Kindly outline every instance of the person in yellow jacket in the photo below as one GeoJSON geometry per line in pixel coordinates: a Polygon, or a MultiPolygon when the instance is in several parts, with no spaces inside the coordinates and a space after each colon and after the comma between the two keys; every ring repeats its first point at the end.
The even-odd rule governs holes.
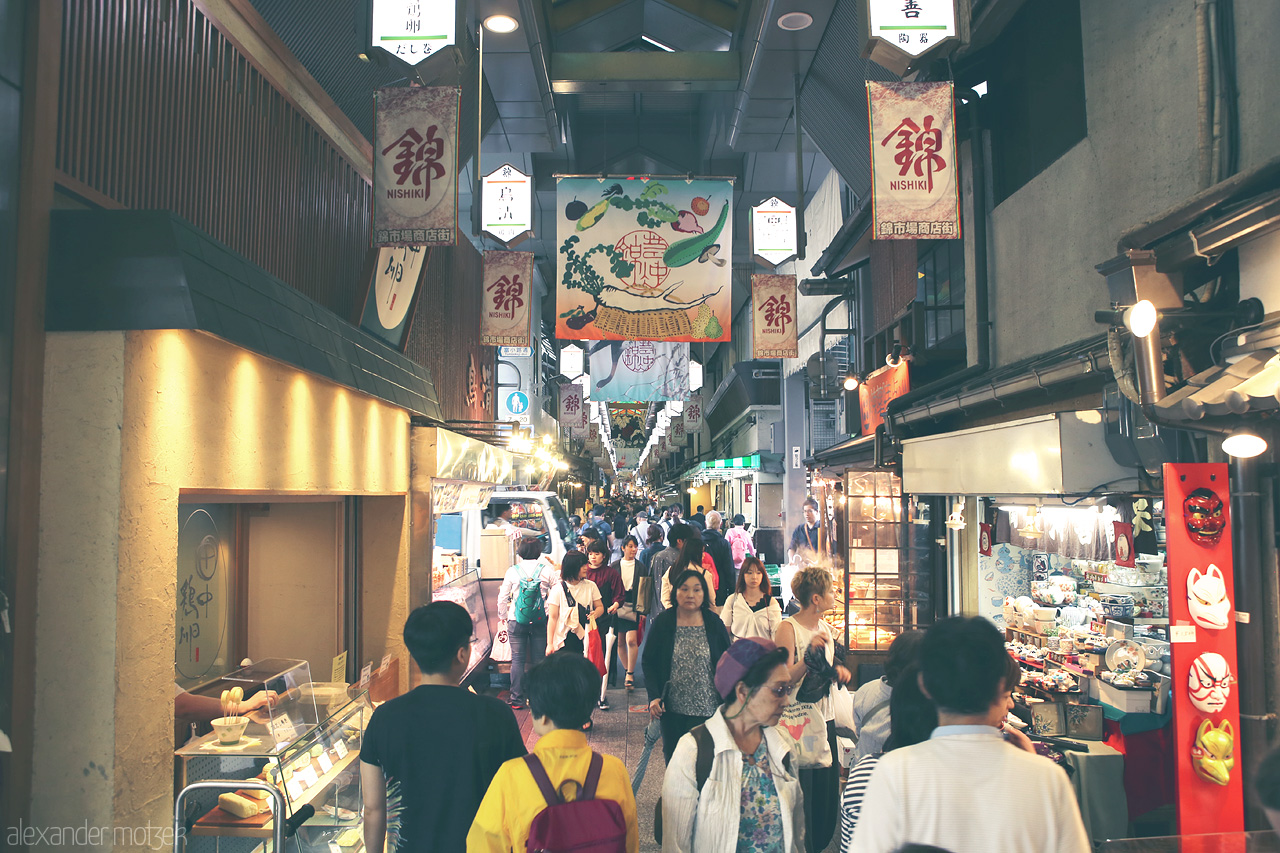
{"type": "MultiPolygon", "coordinates": [[[[524,685],[533,720],[533,730],[539,737],[533,752],[541,762],[552,784],[559,790],[565,780],[585,781],[593,752],[582,729],[589,720],[599,694],[601,679],[593,664],[579,654],[561,651],[552,655],[526,673],[524,685]]],[[[508,760],[499,769],[482,800],[467,837],[467,853],[525,853],[531,822],[546,806],[546,801],[523,758],[508,760]]],[[[626,848],[629,853],[639,853],[636,804],[624,762],[613,756],[605,755],[595,798],[619,803],[626,826],[626,848]]],[[[564,785],[563,792],[569,797],[576,786],[564,785]]]]}

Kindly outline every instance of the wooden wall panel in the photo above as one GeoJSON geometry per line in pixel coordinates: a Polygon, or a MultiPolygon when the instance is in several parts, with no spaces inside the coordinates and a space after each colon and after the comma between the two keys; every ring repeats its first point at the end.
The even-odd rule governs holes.
{"type": "Polygon", "coordinates": [[[493,421],[496,411],[493,398],[495,358],[495,348],[479,345],[482,286],[482,257],[470,242],[463,240],[458,246],[433,248],[424,274],[423,289],[406,346],[406,356],[430,369],[445,419],[493,421]],[[486,369],[488,394],[484,393],[486,369]]]}
{"type": "Polygon", "coordinates": [[[871,242],[870,267],[874,322],[870,332],[874,334],[882,331],[904,315],[917,293],[917,240],[877,240],[871,242]]]}
{"type": "Polygon", "coordinates": [[[342,317],[354,316],[363,292],[362,271],[368,239],[372,188],[359,172],[189,0],[64,0],[62,67],[56,164],[69,186],[80,185],[125,208],[170,209],[342,317]]]}

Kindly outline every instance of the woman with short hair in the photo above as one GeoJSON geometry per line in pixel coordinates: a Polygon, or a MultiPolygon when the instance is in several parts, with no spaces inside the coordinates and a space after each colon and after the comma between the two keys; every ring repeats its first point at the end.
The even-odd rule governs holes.
{"type": "Polygon", "coordinates": [[[663,850],[684,853],[802,853],[804,824],[800,785],[786,744],[776,728],[791,693],[786,650],[763,638],[738,639],[720,656],[714,682],[724,704],[705,722],[681,738],[666,769],[662,800],[663,850]],[[708,777],[699,785],[698,764],[707,765],[706,751],[711,751],[708,777]]]}

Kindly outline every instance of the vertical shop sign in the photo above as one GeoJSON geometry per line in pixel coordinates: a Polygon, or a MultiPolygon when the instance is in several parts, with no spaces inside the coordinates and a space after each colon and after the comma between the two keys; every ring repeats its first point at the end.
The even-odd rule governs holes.
{"type": "Polygon", "coordinates": [[[682,447],[686,444],[687,438],[686,425],[683,416],[671,418],[669,426],[669,434],[676,446],[682,447]]]}
{"type": "Polygon", "coordinates": [[[701,393],[689,395],[690,396],[684,407],[684,415],[686,426],[689,432],[694,433],[700,432],[703,426],[703,397],[701,393]]]}
{"type": "Polygon", "coordinates": [[[482,214],[483,230],[508,248],[512,247],[532,235],[532,178],[507,164],[482,178],[482,214]]]}
{"type": "Polygon", "coordinates": [[[798,354],[796,299],[796,277],[792,275],[774,275],[752,274],[753,335],[753,358],[759,359],[774,358],[796,358],[798,354]]]}
{"type": "Polygon", "coordinates": [[[422,245],[453,245],[457,240],[457,148],[460,89],[456,87],[391,87],[375,91],[375,115],[373,217],[373,244],[377,246],[422,245]]]}
{"type": "Polygon", "coordinates": [[[796,209],[776,197],[772,197],[751,209],[751,253],[754,261],[771,270],[794,257],[797,253],[796,209]]]}
{"type": "Polygon", "coordinates": [[[636,176],[623,178],[560,178],[557,187],[557,340],[727,341],[730,337],[732,276],[733,182],[724,179],[662,180],[636,176]]]}
{"type": "Polygon", "coordinates": [[[892,400],[909,392],[909,376],[908,363],[902,359],[895,365],[887,366],[871,373],[858,388],[861,425],[861,433],[865,436],[874,434],[876,427],[883,423],[885,411],[892,400]]]}
{"type": "Polygon", "coordinates": [[[1228,465],[1219,463],[1165,464],[1163,468],[1172,663],[1172,683],[1179,836],[1244,831],[1242,760],[1239,749],[1239,692],[1233,687],[1237,665],[1236,652],[1235,605],[1248,606],[1253,603],[1235,602],[1229,498],[1228,465]]]}
{"type": "Polygon", "coordinates": [[[456,3],[443,0],[371,0],[372,46],[381,48],[411,65],[416,65],[440,50],[455,43],[456,29],[456,3]]]}
{"type": "Polygon", "coordinates": [[[868,5],[866,43],[862,54],[901,76],[920,57],[959,36],[956,0],[866,0],[868,5]]]}
{"type": "Polygon", "coordinates": [[[480,344],[495,346],[531,346],[530,300],[533,274],[533,254],[528,252],[487,251],[483,255],[483,287],[480,344]]]}
{"type": "Polygon", "coordinates": [[[587,416],[586,407],[582,394],[582,386],[577,383],[560,384],[559,391],[559,400],[560,408],[558,420],[561,426],[567,428],[575,430],[585,430],[587,426],[587,416]]]}
{"type": "Polygon", "coordinates": [[[947,82],[915,83],[879,83],[867,81],[872,160],[873,239],[947,239],[960,237],[959,185],[956,168],[953,83],[947,82]]]}
{"type": "Polygon", "coordinates": [[[428,262],[430,250],[419,246],[380,247],[362,312],[360,325],[365,330],[383,339],[397,349],[403,351],[412,322],[412,311],[416,308],[420,280],[428,262]]]}

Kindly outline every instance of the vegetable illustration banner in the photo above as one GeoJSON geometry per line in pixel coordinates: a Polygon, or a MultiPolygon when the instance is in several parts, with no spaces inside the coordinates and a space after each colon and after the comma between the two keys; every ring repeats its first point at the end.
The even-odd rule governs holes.
{"type": "Polygon", "coordinates": [[[486,251],[483,255],[483,287],[480,344],[497,346],[531,346],[530,303],[529,299],[533,276],[533,252],[486,251]]]}
{"type": "Polygon", "coordinates": [[[724,341],[731,337],[732,181],[632,178],[561,178],[558,184],[558,290],[556,338],[574,340],[724,341]]]}
{"type": "Polygon", "coordinates": [[[642,450],[647,443],[645,425],[648,409],[648,405],[620,405],[608,404],[611,435],[615,450],[625,447],[635,448],[642,450]]]}
{"type": "Polygon", "coordinates": [[[591,380],[590,399],[599,402],[643,402],[687,399],[690,393],[689,364],[689,344],[642,341],[619,341],[599,341],[586,347],[591,380]]]}
{"type": "Polygon", "coordinates": [[[394,87],[375,90],[375,130],[373,172],[373,246],[452,245],[457,241],[457,145],[460,90],[455,87],[394,87]]]}

